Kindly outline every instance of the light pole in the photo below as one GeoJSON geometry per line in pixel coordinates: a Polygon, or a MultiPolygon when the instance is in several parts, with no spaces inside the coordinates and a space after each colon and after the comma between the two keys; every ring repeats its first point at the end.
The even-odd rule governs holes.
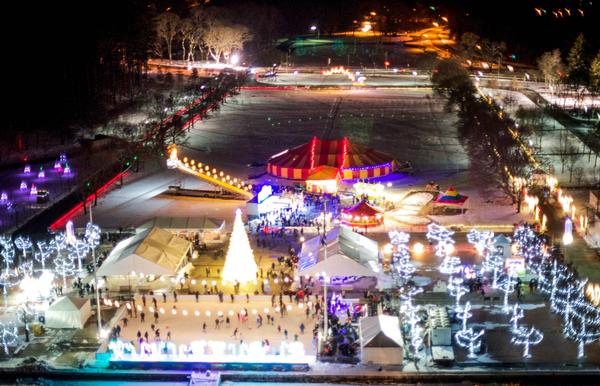
{"type": "MultiPolygon", "coordinates": [[[[326,341],[328,334],[328,315],[327,280],[327,272],[325,272],[323,276],[324,296],[324,333],[323,335],[326,341]]],[[[324,260],[327,261],[328,253],[327,249],[328,249],[327,235],[326,226],[326,206],[327,200],[324,196],[323,226],[324,238],[324,260]]]]}

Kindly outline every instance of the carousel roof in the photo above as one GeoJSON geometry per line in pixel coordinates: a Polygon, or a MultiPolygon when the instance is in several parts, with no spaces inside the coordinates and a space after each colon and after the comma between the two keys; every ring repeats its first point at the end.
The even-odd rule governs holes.
{"type": "Polygon", "coordinates": [[[370,217],[375,216],[382,213],[381,211],[373,207],[363,200],[357,204],[349,208],[343,209],[342,210],[343,213],[348,214],[353,216],[357,216],[361,217],[366,216],[370,217]]]}
{"type": "Polygon", "coordinates": [[[462,205],[468,198],[468,196],[460,195],[454,188],[450,187],[443,194],[439,194],[433,202],[435,204],[441,204],[462,205]]]}
{"type": "Polygon", "coordinates": [[[310,141],[296,147],[288,149],[271,157],[268,163],[268,170],[273,176],[296,179],[306,179],[311,171],[320,166],[325,166],[340,169],[354,169],[388,167],[389,171],[385,173],[381,171],[380,175],[390,173],[394,160],[391,156],[365,146],[352,143],[346,138],[334,140],[323,140],[313,137],[310,141]]]}

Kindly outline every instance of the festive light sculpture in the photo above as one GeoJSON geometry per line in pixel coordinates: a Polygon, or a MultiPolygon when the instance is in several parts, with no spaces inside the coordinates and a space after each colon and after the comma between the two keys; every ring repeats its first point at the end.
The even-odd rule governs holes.
{"type": "Polygon", "coordinates": [[[38,178],[42,179],[45,178],[45,172],[42,165],[41,167],[40,165],[40,169],[38,173],[38,178]]]}
{"type": "Polygon", "coordinates": [[[8,196],[6,192],[2,192],[0,195],[0,202],[6,202],[8,200],[8,196]]]}
{"type": "Polygon", "coordinates": [[[487,272],[492,272],[492,288],[497,288],[498,284],[497,282],[499,273],[504,267],[504,260],[503,255],[499,249],[492,250],[485,254],[485,258],[482,265],[482,269],[487,272]]]}
{"type": "Polygon", "coordinates": [[[0,322],[0,340],[4,349],[5,355],[10,355],[9,347],[16,345],[18,338],[18,331],[16,326],[13,322],[6,324],[0,322]]]}
{"type": "Polygon", "coordinates": [[[66,236],[63,232],[59,232],[54,235],[54,236],[49,243],[50,248],[55,252],[55,257],[58,257],[66,247],[66,236]]]}
{"type": "Polygon", "coordinates": [[[480,350],[482,338],[485,332],[483,328],[477,332],[476,332],[471,328],[463,331],[458,331],[455,335],[455,340],[458,345],[463,348],[467,348],[469,352],[467,358],[474,359],[478,356],[474,353],[480,350]]]}
{"type": "Polygon", "coordinates": [[[69,256],[69,260],[76,261],[78,266],[76,270],[81,271],[83,270],[82,265],[82,260],[84,260],[89,250],[89,245],[85,241],[80,239],[76,239],[72,244],[67,244],[67,252],[69,256]]]}
{"type": "Polygon", "coordinates": [[[37,189],[37,188],[34,183],[31,184],[30,195],[33,196],[37,195],[38,190],[37,189]]]}
{"type": "Polygon", "coordinates": [[[475,229],[471,229],[467,234],[467,239],[469,243],[474,245],[479,253],[479,254],[484,255],[491,249],[493,237],[494,237],[494,233],[490,231],[486,231],[480,232],[475,229]]]}
{"type": "Polygon", "coordinates": [[[223,271],[222,278],[229,282],[235,282],[244,283],[252,281],[256,278],[257,267],[249,241],[248,236],[244,228],[241,215],[242,215],[241,209],[237,209],[232,233],[223,271]]]}
{"type": "Polygon", "coordinates": [[[401,232],[395,231],[389,232],[391,243],[395,248],[392,254],[393,262],[397,271],[400,275],[401,279],[406,280],[410,279],[416,270],[416,268],[410,260],[411,256],[408,244],[411,236],[407,233],[401,232]]]}
{"type": "Polygon", "coordinates": [[[505,278],[501,281],[499,285],[499,289],[504,292],[503,304],[503,308],[504,312],[508,314],[510,312],[510,308],[508,304],[508,298],[509,294],[513,293],[515,290],[516,281],[513,279],[515,278],[513,273],[509,271],[505,278]]]}
{"type": "Polygon", "coordinates": [[[428,224],[428,231],[426,236],[429,241],[437,241],[436,248],[436,256],[441,257],[445,257],[449,255],[454,249],[454,241],[452,238],[453,232],[444,227],[434,223],[428,224]]]}
{"type": "Polygon", "coordinates": [[[21,190],[19,191],[26,191],[27,189],[27,183],[25,181],[21,181],[19,189],[21,190]]]}
{"type": "Polygon", "coordinates": [[[512,315],[510,320],[512,324],[512,326],[511,331],[515,332],[519,329],[518,323],[519,319],[523,318],[524,316],[523,310],[519,305],[518,303],[514,303],[512,315]]]}
{"type": "Polygon", "coordinates": [[[447,289],[450,295],[455,298],[455,309],[458,309],[460,305],[460,299],[463,295],[467,293],[468,291],[466,287],[462,285],[464,279],[451,276],[448,281],[447,289]]]}
{"type": "Polygon", "coordinates": [[[471,309],[471,305],[469,301],[468,301],[463,305],[465,306],[461,306],[457,307],[456,312],[457,318],[461,320],[462,322],[462,327],[461,331],[465,331],[468,329],[466,328],[468,319],[472,316],[471,309]]]}
{"type": "Polygon", "coordinates": [[[66,288],[67,284],[66,279],[71,276],[75,274],[75,268],[74,261],[67,255],[63,253],[57,256],[54,260],[54,264],[55,268],[54,269],[57,274],[63,278],[63,284],[66,288]]]}
{"type": "Polygon", "coordinates": [[[5,266],[5,271],[8,271],[13,263],[16,253],[12,241],[10,237],[5,235],[0,235],[0,246],[2,246],[2,251],[0,252],[0,256],[5,266]]]}
{"type": "Polygon", "coordinates": [[[439,271],[444,274],[449,275],[453,275],[459,273],[461,264],[460,258],[457,256],[445,256],[442,262],[439,267],[439,271]]]}
{"type": "Polygon", "coordinates": [[[16,247],[20,250],[22,254],[25,259],[27,258],[27,251],[33,248],[33,243],[29,237],[22,236],[18,236],[15,240],[14,243],[16,247]]]}
{"type": "Polygon", "coordinates": [[[45,241],[38,241],[37,244],[38,249],[37,252],[34,252],[34,259],[40,263],[43,271],[45,268],[45,262],[50,258],[52,251],[52,250],[49,244],[45,241]]]}
{"type": "Polygon", "coordinates": [[[514,331],[513,332],[513,336],[511,340],[512,343],[518,345],[523,345],[523,358],[530,358],[531,356],[529,350],[531,345],[536,345],[540,343],[543,339],[543,333],[539,330],[533,327],[529,328],[523,326],[514,331]]]}
{"type": "Polygon", "coordinates": [[[29,174],[31,171],[31,166],[27,164],[27,165],[24,166],[24,174],[29,174]]]}
{"type": "Polygon", "coordinates": [[[70,167],[66,162],[65,165],[63,169],[63,174],[67,175],[71,174],[71,169],[70,167]]]}

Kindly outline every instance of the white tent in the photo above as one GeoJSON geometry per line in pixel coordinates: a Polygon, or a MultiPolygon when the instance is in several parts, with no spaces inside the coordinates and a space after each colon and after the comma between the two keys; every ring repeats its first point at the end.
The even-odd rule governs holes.
{"type": "Polygon", "coordinates": [[[49,328],[75,328],[79,329],[83,328],[86,322],[92,314],[90,300],[82,298],[76,297],[63,296],[53,303],[45,312],[45,325],[49,328]]]}
{"type": "Polygon", "coordinates": [[[156,227],[166,230],[179,236],[198,236],[200,241],[208,244],[215,243],[221,243],[225,241],[225,220],[202,216],[200,217],[156,217],[148,221],[137,228],[137,233],[156,227]]]}
{"type": "Polygon", "coordinates": [[[401,365],[403,362],[403,341],[400,329],[398,317],[387,315],[380,315],[376,316],[361,318],[360,323],[361,357],[361,363],[370,363],[384,365],[401,365]]]}
{"type": "Polygon", "coordinates": [[[327,232],[326,239],[327,248],[320,235],[305,241],[299,254],[299,262],[298,275],[313,275],[325,272],[328,276],[339,277],[345,276],[376,277],[377,275],[369,266],[371,262],[377,263],[379,255],[379,250],[376,242],[365,237],[344,227],[336,227],[327,232]],[[325,259],[325,249],[328,253],[325,259]]]}
{"type": "Polygon", "coordinates": [[[191,247],[190,242],[158,227],[144,230],[137,234],[118,243],[98,270],[98,276],[129,276],[132,272],[156,276],[165,275],[174,276],[182,265],[191,247]]]}

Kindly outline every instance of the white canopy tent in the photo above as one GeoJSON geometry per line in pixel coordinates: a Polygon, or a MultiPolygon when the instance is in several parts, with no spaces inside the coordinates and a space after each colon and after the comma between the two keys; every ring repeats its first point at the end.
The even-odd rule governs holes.
{"type": "Polygon", "coordinates": [[[361,362],[385,365],[401,365],[403,362],[403,340],[398,317],[389,315],[380,315],[376,316],[361,318],[359,326],[360,330],[361,350],[361,362]]]}
{"type": "Polygon", "coordinates": [[[376,277],[377,275],[370,266],[372,262],[377,264],[379,256],[378,243],[344,227],[336,227],[327,232],[326,239],[326,248],[321,236],[315,237],[304,242],[299,255],[299,266],[298,275],[313,275],[325,272],[328,276],[343,276],[376,277]],[[325,249],[327,253],[327,259],[325,259],[325,249]]]}
{"type": "Polygon", "coordinates": [[[207,244],[224,242],[226,237],[225,226],[225,220],[203,216],[198,217],[156,217],[146,222],[136,229],[138,233],[155,227],[163,229],[180,236],[198,236],[199,240],[207,244]]]}
{"type": "Polygon", "coordinates": [[[63,296],[54,302],[45,313],[45,325],[49,328],[75,328],[79,329],[83,328],[88,319],[92,315],[90,299],[75,297],[63,296]]]}
{"type": "Polygon", "coordinates": [[[98,276],[127,276],[134,272],[138,274],[159,276],[163,275],[172,276],[181,268],[191,247],[190,242],[163,229],[157,227],[141,231],[137,234],[118,243],[98,270],[98,276]]]}

